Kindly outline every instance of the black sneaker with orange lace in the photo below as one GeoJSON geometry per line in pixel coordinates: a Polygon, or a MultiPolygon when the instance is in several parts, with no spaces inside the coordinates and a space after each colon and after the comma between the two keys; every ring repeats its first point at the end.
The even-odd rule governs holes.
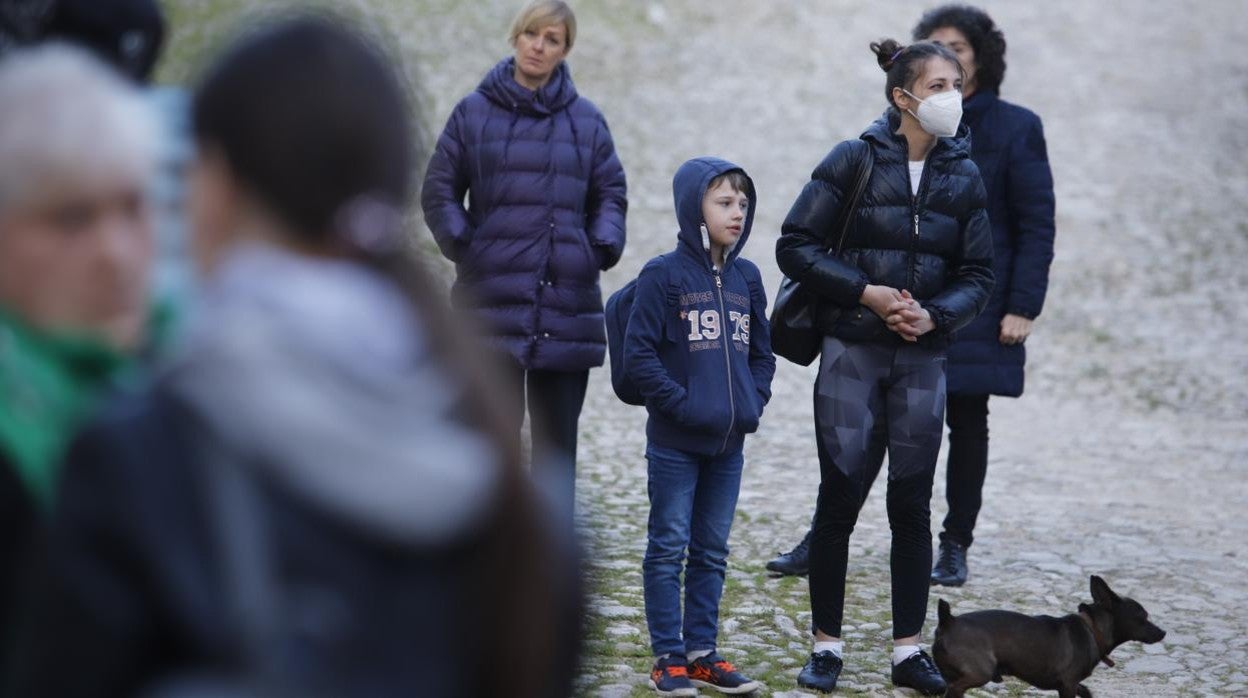
{"type": "Polygon", "coordinates": [[[650,674],[649,686],[660,696],[668,696],[691,697],[697,696],[697,690],[689,679],[685,657],[673,655],[657,659],[650,674]]]}
{"type": "Polygon", "coordinates": [[[727,694],[745,694],[754,692],[760,688],[760,682],[751,679],[740,672],[731,664],[719,656],[716,651],[696,659],[688,665],[688,675],[694,686],[712,689],[727,694]]]}

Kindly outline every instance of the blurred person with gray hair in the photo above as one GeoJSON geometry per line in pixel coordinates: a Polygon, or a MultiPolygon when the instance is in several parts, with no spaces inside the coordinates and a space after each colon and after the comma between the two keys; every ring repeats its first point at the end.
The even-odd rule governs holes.
{"type": "Polygon", "coordinates": [[[0,60],[10,53],[50,42],[67,43],[86,50],[127,78],[142,86],[164,125],[159,167],[152,188],[158,254],[155,266],[155,288],[164,298],[181,299],[191,295],[190,271],[186,263],[186,240],[184,218],[184,188],[185,170],[191,156],[190,140],[187,131],[187,94],[181,86],[169,84],[152,85],[153,74],[165,43],[166,21],[157,0],[0,0],[0,60]]]}
{"type": "Polygon", "coordinates": [[[148,296],[154,243],[148,184],[156,172],[159,144],[158,122],[138,89],[86,52],[63,44],[11,52],[0,64],[0,641],[11,631],[8,615],[45,514],[52,509],[58,478],[58,465],[72,434],[97,403],[101,394],[130,376],[136,360],[160,335],[168,314],[153,309],[148,296]]]}

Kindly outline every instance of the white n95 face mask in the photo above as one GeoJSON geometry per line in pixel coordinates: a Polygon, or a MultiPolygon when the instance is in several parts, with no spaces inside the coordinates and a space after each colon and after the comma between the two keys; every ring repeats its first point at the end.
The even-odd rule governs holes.
{"type": "Polygon", "coordinates": [[[960,91],[955,89],[939,93],[931,96],[925,100],[918,98],[908,91],[902,90],[908,95],[920,102],[917,112],[910,111],[919,121],[922,128],[931,135],[942,137],[949,137],[955,135],[962,116],[962,96],[960,91]]]}

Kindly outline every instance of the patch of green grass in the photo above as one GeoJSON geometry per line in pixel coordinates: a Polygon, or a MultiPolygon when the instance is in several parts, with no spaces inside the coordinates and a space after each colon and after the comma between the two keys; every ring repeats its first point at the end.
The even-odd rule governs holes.
{"type": "Polygon", "coordinates": [[[168,0],[162,4],[166,16],[167,32],[165,47],[155,75],[156,81],[162,84],[187,85],[209,57],[220,49],[228,39],[245,26],[242,19],[255,11],[256,3],[245,0],[168,0]]]}

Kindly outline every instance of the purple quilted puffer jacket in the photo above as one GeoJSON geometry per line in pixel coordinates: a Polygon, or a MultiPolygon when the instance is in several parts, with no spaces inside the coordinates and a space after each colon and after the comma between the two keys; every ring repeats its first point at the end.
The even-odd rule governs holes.
{"type": "Polygon", "coordinates": [[[423,183],[422,202],[425,220],[444,255],[456,264],[455,302],[475,310],[497,348],[507,351],[524,369],[583,370],[604,363],[605,339],[599,273],[617,262],[625,245],[626,180],[604,117],[591,102],[578,96],[565,63],[561,64],[549,82],[534,93],[514,81],[514,59],[509,58],[496,65],[474,91],[457,104],[438,142],[423,183]]]}

